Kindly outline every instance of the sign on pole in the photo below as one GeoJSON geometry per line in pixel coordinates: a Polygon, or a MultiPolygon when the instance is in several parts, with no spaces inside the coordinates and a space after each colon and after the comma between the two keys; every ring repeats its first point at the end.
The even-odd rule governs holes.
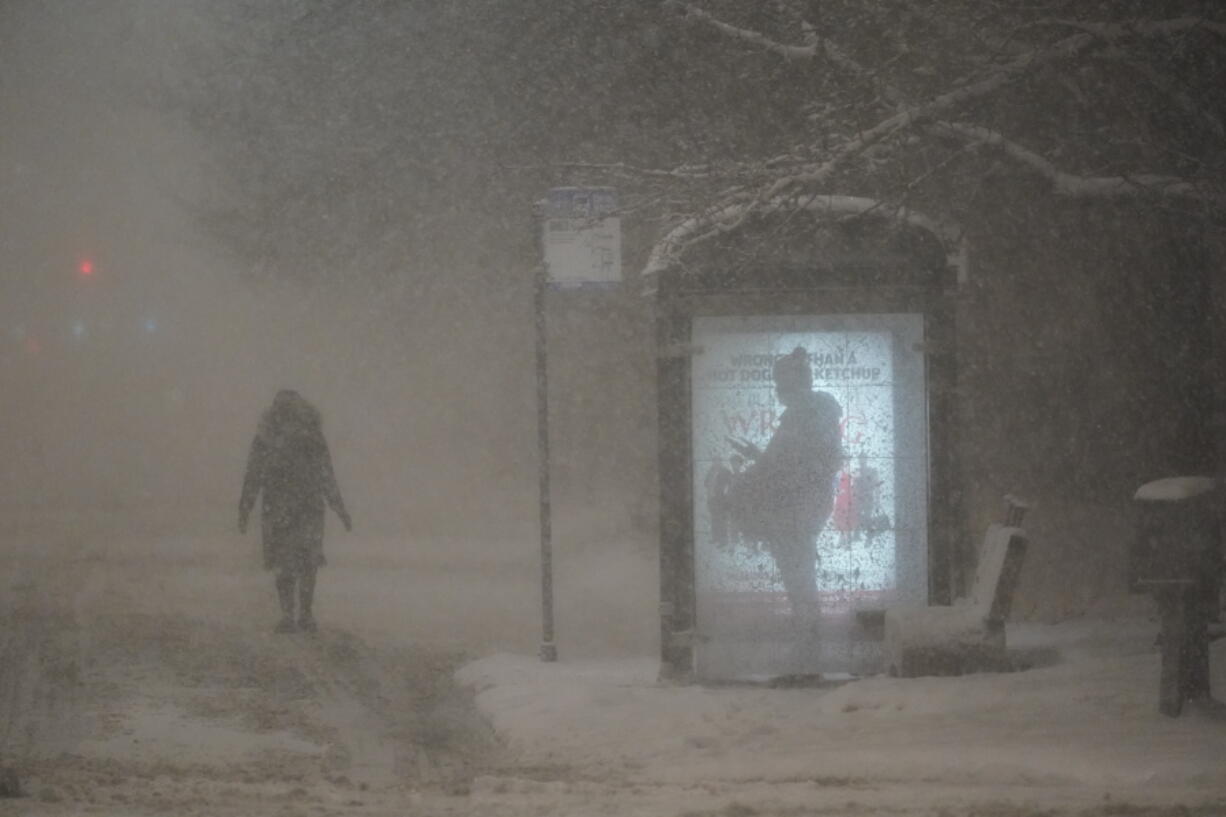
{"type": "Polygon", "coordinates": [[[553,188],[537,206],[540,257],[535,276],[535,316],[538,429],[538,455],[542,612],[541,661],[557,661],[554,627],[551,510],[549,461],[547,336],[545,305],[547,288],[574,288],[617,285],[621,280],[621,234],[615,192],[609,188],[553,188]]]}
{"type": "Polygon", "coordinates": [[[568,187],[551,189],[544,204],[543,251],[548,284],[553,287],[568,288],[592,285],[612,285],[621,282],[621,229],[615,191],[610,188],[588,188],[568,187]]]}

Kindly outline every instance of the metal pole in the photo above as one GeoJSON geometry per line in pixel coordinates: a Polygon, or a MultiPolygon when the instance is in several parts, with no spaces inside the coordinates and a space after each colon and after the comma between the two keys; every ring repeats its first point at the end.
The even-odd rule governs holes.
{"type": "Polygon", "coordinates": [[[540,661],[553,662],[557,660],[557,649],[554,639],[551,514],[549,461],[547,347],[545,304],[547,277],[541,241],[542,226],[539,215],[533,219],[536,248],[534,290],[538,441],[539,512],[542,612],[542,640],[539,651],[540,661]]]}

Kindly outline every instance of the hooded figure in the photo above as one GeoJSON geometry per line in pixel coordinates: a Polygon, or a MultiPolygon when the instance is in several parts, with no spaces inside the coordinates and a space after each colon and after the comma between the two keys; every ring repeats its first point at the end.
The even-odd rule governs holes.
{"type": "Polygon", "coordinates": [[[785,407],[773,436],[763,451],[747,441],[729,440],[735,449],[752,462],[734,483],[728,497],[733,524],[747,540],[760,542],[773,557],[797,624],[811,630],[819,615],[816,585],[817,538],[833,510],[834,480],[842,461],[840,418],[843,410],[831,394],[814,390],[808,351],[798,346],[793,352],[780,358],[774,365],[773,376],[778,399],[785,407]]]}
{"type": "Polygon", "coordinates": [[[334,510],[348,531],[352,526],[337,484],[318,410],[295,391],[282,389],[262,416],[250,449],[239,507],[239,531],[244,532],[258,495],[263,494],[261,514],[264,569],[277,570],[276,585],[283,616],[275,631],[290,632],[297,628],[312,632],[317,628],[311,611],[317,569],[325,563],[323,548],[325,503],[334,510]],[[298,607],[295,619],[295,599],[298,607]]]}

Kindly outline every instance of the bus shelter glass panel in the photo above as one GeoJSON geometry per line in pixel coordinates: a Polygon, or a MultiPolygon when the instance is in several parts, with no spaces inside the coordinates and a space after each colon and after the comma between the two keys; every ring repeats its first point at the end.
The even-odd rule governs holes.
{"type": "Polygon", "coordinates": [[[880,667],[880,642],[872,636],[881,609],[900,602],[927,602],[928,458],[922,314],[859,314],[849,315],[694,317],[691,330],[696,352],[691,370],[696,616],[695,670],[700,677],[729,679],[792,674],[876,672],[880,667]]]}

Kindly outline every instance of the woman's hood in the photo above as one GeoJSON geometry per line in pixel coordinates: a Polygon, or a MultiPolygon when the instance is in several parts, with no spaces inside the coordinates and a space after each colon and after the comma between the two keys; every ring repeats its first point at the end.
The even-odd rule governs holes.
{"type": "Polygon", "coordinates": [[[320,413],[312,404],[295,391],[283,390],[277,394],[272,404],[261,416],[258,434],[269,442],[279,437],[322,433],[322,422],[320,413]]]}

